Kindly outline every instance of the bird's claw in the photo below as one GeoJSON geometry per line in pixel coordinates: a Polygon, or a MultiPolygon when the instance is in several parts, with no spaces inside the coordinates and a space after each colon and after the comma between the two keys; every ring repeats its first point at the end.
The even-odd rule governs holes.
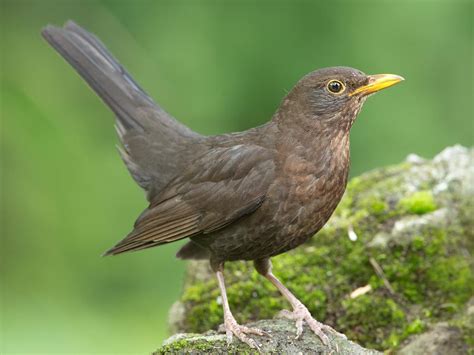
{"type": "Polygon", "coordinates": [[[234,335],[241,341],[245,343],[252,348],[257,350],[257,351],[261,352],[260,345],[253,339],[247,336],[247,334],[252,334],[262,336],[272,336],[267,332],[258,328],[254,328],[240,325],[233,319],[226,319],[224,324],[219,327],[219,331],[225,331],[228,345],[232,343],[233,337],[234,335]]]}
{"type": "Polygon", "coordinates": [[[302,335],[303,331],[303,325],[305,321],[312,331],[320,338],[324,345],[329,345],[329,340],[328,336],[324,332],[324,330],[328,331],[332,331],[337,333],[334,329],[329,326],[323,324],[314,319],[308,310],[304,305],[302,305],[295,308],[293,312],[286,310],[282,310],[279,314],[279,316],[291,319],[296,321],[296,340],[302,335]]]}

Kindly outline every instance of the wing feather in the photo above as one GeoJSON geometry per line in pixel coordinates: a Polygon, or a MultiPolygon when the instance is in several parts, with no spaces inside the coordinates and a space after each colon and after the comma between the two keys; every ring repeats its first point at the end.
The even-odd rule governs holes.
{"type": "Polygon", "coordinates": [[[273,180],[274,166],[272,156],[273,152],[257,146],[240,146],[217,148],[211,151],[193,164],[184,174],[174,180],[165,190],[136,221],[134,230],[124,239],[106,253],[108,255],[143,249],[201,234],[210,234],[226,227],[244,216],[252,213],[259,208],[264,201],[269,186],[273,180]]]}

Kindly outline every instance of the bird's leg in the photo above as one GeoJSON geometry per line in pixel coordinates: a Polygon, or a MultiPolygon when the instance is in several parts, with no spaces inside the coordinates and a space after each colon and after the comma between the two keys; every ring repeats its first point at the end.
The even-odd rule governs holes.
{"type": "Polygon", "coordinates": [[[293,309],[292,312],[284,310],[279,314],[285,317],[296,321],[297,334],[296,338],[300,337],[303,331],[303,323],[306,322],[310,328],[321,340],[325,345],[329,345],[329,338],[322,330],[329,330],[334,331],[332,328],[319,322],[313,318],[306,306],[295,297],[279,280],[272,272],[272,266],[269,259],[255,260],[254,263],[256,270],[271,282],[290,303],[293,309]]]}
{"type": "Polygon", "coordinates": [[[215,266],[211,264],[216,274],[221,294],[223,308],[224,314],[224,326],[227,337],[227,341],[230,345],[233,335],[234,335],[243,342],[247,344],[252,348],[260,350],[258,345],[254,339],[248,337],[247,334],[268,335],[265,331],[257,328],[252,328],[241,325],[238,324],[233,315],[229,307],[223,273],[223,262],[215,266]]]}

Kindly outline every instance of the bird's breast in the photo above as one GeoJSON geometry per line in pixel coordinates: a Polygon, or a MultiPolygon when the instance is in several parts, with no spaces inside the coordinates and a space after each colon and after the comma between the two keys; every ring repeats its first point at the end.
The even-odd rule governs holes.
{"type": "Polygon", "coordinates": [[[286,229],[288,238],[306,238],[317,232],[327,221],[332,214],[344,193],[347,181],[350,160],[349,153],[349,143],[347,135],[335,136],[320,152],[296,149],[292,153],[287,155],[281,166],[281,177],[275,186],[276,195],[280,202],[275,214],[281,216],[275,220],[285,220],[285,224],[281,227],[286,229]]]}

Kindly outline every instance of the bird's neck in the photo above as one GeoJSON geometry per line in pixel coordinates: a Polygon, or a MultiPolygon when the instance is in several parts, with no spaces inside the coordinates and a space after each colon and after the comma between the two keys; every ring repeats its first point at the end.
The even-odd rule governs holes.
{"type": "Polygon", "coordinates": [[[273,123],[278,129],[277,149],[283,159],[296,159],[302,162],[306,162],[312,169],[314,175],[338,176],[344,180],[345,186],[350,166],[350,148],[349,135],[350,127],[327,125],[318,120],[300,116],[292,117],[278,117],[274,118],[273,123]]]}

